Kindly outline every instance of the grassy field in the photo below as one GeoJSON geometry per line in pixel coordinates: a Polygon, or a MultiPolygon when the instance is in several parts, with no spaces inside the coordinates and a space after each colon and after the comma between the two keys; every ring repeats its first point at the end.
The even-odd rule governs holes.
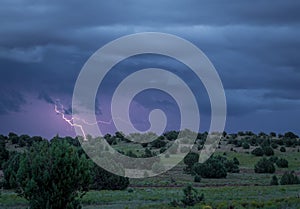
{"type": "MultiPolygon", "coordinates": [[[[205,195],[205,202],[190,208],[201,208],[205,205],[209,205],[215,208],[227,208],[231,205],[237,208],[300,208],[300,202],[299,196],[300,190],[300,185],[291,185],[287,186],[237,186],[209,187],[199,188],[197,190],[205,195]]],[[[180,199],[182,195],[182,192],[180,188],[164,188],[133,188],[132,192],[124,191],[91,191],[86,194],[83,199],[83,209],[110,208],[172,208],[168,203],[174,199],[180,199]]],[[[14,192],[8,191],[3,191],[0,200],[0,207],[13,209],[20,208],[26,208],[27,204],[27,201],[17,196],[14,192]]]]}
{"type": "MultiPolygon", "coordinates": [[[[212,208],[222,209],[233,208],[256,208],[279,209],[283,208],[296,209],[300,209],[300,185],[270,186],[271,177],[275,174],[259,174],[254,173],[254,164],[263,157],[257,157],[248,153],[252,150],[246,150],[230,151],[230,145],[224,145],[217,150],[216,154],[223,155],[230,159],[236,157],[240,162],[240,173],[228,173],[227,177],[222,179],[202,179],[200,183],[195,183],[192,176],[183,172],[184,165],[182,162],[169,171],[156,177],[141,179],[131,179],[129,189],[122,191],[90,191],[83,197],[83,208],[88,209],[105,208],[103,209],[134,208],[146,209],[149,208],[173,208],[169,203],[175,199],[180,200],[183,195],[182,189],[188,184],[192,184],[199,192],[204,194],[205,198],[204,202],[190,208],[203,208],[207,209],[212,208]]],[[[294,170],[299,176],[300,172],[300,154],[296,148],[291,148],[284,153],[275,149],[275,156],[286,158],[289,162],[289,168],[276,168],[275,175],[280,179],[283,173],[288,170],[294,170]]],[[[3,209],[7,208],[12,209],[25,209],[27,206],[27,201],[19,196],[13,191],[3,190],[0,196],[0,208],[3,209]]],[[[135,154],[141,153],[144,150],[139,146],[134,146],[135,154]]]]}

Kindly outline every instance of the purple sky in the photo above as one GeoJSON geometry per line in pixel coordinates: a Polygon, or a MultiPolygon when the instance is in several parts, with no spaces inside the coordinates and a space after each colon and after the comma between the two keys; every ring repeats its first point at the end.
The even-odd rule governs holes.
{"type": "MultiPolygon", "coordinates": [[[[162,1],[140,1],[136,0],[110,1],[93,0],[87,2],[76,0],[71,3],[57,0],[47,1],[15,1],[5,0],[1,2],[0,15],[0,97],[0,133],[5,135],[12,131],[19,134],[40,135],[51,139],[55,134],[66,135],[75,135],[74,131],[54,110],[54,100],[59,99],[66,109],[70,109],[73,90],[78,75],[85,62],[97,49],[116,38],[133,33],[150,31],[170,33],[185,38],[200,48],[214,64],[224,85],[228,108],[226,131],[233,132],[244,130],[284,133],[290,131],[300,134],[299,122],[300,110],[300,59],[299,55],[300,45],[300,2],[275,0],[250,2],[237,0],[229,4],[221,4],[220,2],[191,0],[185,1],[170,0],[162,1]]],[[[200,107],[201,121],[200,131],[208,130],[210,115],[209,101],[201,83],[188,74],[184,66],[165,57],[142,56],[128,59],[114,68],[100,88],[97,100],[97,118],[108,121],[110,117],[109,111],[111,95],[119,82],[132,72],[147,67],[156,67],[167,68],[181,76],[198,95],[197,100],[200,107]]],[[[168,117],[168,129],[177,129],[179,119],[177,106],[168,95],[155,91],[145,91],[136,97],[130,108],[132,122],[142,130],[148,127],[148,113],[154,108],[162,108],[168,117]]],[[[112,126],[101,126],[104,132],[115,131],[112,126]]]]}

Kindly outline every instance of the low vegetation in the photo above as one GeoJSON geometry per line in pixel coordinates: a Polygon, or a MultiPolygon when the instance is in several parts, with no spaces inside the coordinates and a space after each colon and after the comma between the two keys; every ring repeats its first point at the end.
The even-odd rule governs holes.
{"type": "MultiPolygon", "coordinates": [[[[79,138],[57,136],[49,141],[38,136],[18,135],[10,132],[7,137],[0,135],[0,179],[2,188],[0,196],[0,208],[20,209],[24,208],[84,208],[88,209],[103,208],[169,208],[180,207],[216,209],[241,208],[300,208],[300,166],[300,141],[298,136],[290,131],[284,134],[243,132],[232,134],[223,133],[222,138],[215,153],[205,163],[199,163],[199,151],[203,148],[208,132],[198,134],[194,147],[181,163],[169,171],[155,177],[140,179],[130,179],[112,174],[103,169],[90,160],[81,147],[79,138]]],[[[188,148],[179,146],[175,141],[178,135],[178,131],[171,131],[156,137],[154,141],[140,144],[136,142],[131,142],[129,138],[120,132],[113,134],[108,134],[104,137],[107,142],[120,153],[134,158],[151,157],[161,154],[167,158],[179,150],[188,148]]],[[[159,173],[160,169],[159,163],[155,162],[148,167],[154,167],[159,173]]]]}
{"type": "Polygon", "coordinates": [[[257,162],[254,167],[254,169],[255,173],[274,173],[275,171],[275,167],[272,161],[266,158],[263,158],[257,162]]]}

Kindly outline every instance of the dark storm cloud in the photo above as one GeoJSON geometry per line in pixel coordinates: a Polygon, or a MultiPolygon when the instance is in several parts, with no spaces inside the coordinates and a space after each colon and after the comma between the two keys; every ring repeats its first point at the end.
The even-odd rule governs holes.
{"type": "Polygon", "coordinates": [[[71,115],[72,113],[72,107],[67,107],[67,109],[64,105],[63,106],[59,100],[56,100],[56,101],[49,96],[49,94],[43,91],[39,93],[38,98],[40,100],[42,100],[48,103],[49,104],[58,106],[56,107],[65,114],[67,115],[71,115]]]}
{"type": "Polygon", "coordinates": [[[0,114],[7,114],[11,112],[18,112],[22,110],[22,105],[26,104],[26,100],[22,94],[16,91],[3,88],[1,88],[0,91],[0,114]]]}
{"type": "MultiPolygon", "coordinates": [[[[15,60],[5,58],[0,59],[0,74],[1,72],[0,80],[1,84],[22,92],[30,93],[34,93],[37,98],[41,92],[46,92],[50,95],[57,94],[67,94],[71,95],[78,74],[84,62],[78,56],[77,50],[71,47],[47,46],[40,62],[20,62],[20,57],[15,60]]],[[[84,57],[84,55],[79,55],[84,57]]]]}
{"type": "Polygon", "coordinates": [[[72,108],[70,106],[68,109],[64,109],[64,113],[68,115],[72,115],[72,108]]]}
{"type": "Polygon", "coordinates": [[[77,43],[79,36],[96,38],[95,33],[101,32],[102,36],[105,35],[110,37],[134,31],[135,27],[154,28],[161,30],[165,28],[177,26],[182,26],[209,25],[213,26],[236,25],[277,25],[282,26],[299,24],[300,15],[298,11],[300,10],[300,3],[296,1],[250,1],[233,1],[229,4],[222,4],[218,1],[200,1],[196,0],[178,1],[169,0],[165,1],[136,1],[132,0],[119,2],[115,0],[109,1],[101,1],[95,0],[84,2],[78,0],[74,1],[22,1],[17,4],[10,0],[6,0],[1,3],[0,13],[2,17],[0,33],[2,33],[1,46],[11,47],[16,45],[21,47],[38,46],[52,44],[67,45],[77,43]]]}
{"type": "Polygon", "coordinates": [[[265,98],[275,99],[279,99],[294,100],[299,100],[300,102],[300,95],[299,90],[292,90],[288,91],[280,90],[276,90],[278,91],[274,91],[268,92],[264,94],[265,98]]]}
{"type": "Polygon", "coordinates": [[[38,95],[38,99],[44,100],[45,101],[50,104],[55,104],[54,100],[46,93],[44,92],[40,92],[39,97],[38,95]]]}
{"type": "Polygon", "coordinates": [[[270,112],[286,110],[300,110],[300,99],[293,96],[293,98],[287,98],[288,91],[281,91],[282,94],[276,94],[273,92],[268,92],[261,90],[249,90],[246,89],[242,90],[230,90],[226,91],[228,110],[228,116],[239,116],[258,113],[263,112],[270,112]]]}
{"type": "Polygon", "coordinates": [[[28,63],[37,63],[41,61],[42,61],[43,55],[42,48],[40,47],[24,48],[26,49],[18,48],[10,48],[0,47],[0,57],[21,62],[28,63]]]}
{"type": "MultiPolygon", "coordinates": [[[[137,32],[152,31],[171,33],[185,38],[198,46],[206,54],[216,67],[225,88],[228,103],[229,115],[236,116],[266,111],[294,110],[298,109],[300,99],[298,91],[300,87],[300,59],[299,55],[300,43],[300,2],[291,0],[285,1],[278,0],[268,1],[246,1],[234,0],[229,2],[189,0],[183,1],[166,0],[162,1],[115,0],[109,1],[100,0],[82,1],[77,0],[71,1],[50,0],[46,1],[19,1],[3,0],[0,6],[0,79],[1,87],[6,86],[10,91],[4,95],[1,89],[0,114],[22,110],[22,106],[26,101],[25,94],[31,94],[52,105],[57,96],[71,98],[75,82],[80,71],[85,62],[92,53],[104,44],[121,36],[137,32]]],[[[119,71],[110,76],[115,79],[108,83],[107,92],[114,91],[110,89],[116,80],[123,76],[119,71]]],[[[186,78],[195,89],[198,85],[194,79],[186,78]]],[[[144,99],[140,103],[149,108],[152,102],[144,99]]],[[[156,100],[152,103],[160,103],[165,106],[170,105],[163,100],[156,100]]],[[[96,109],[96,115],[102,114],[101,108],[97,104],[96,109]]],[[[175,71],[180,72],[181,68],[169,63],[175,71]]],[[[71,110],[68,106],[64,111],[71,115],[71,110]]],[[[128,64],[134,66],[137,59],[128,64]]],[[[163,60],[159,62],[169,62],[163,60]]]]}

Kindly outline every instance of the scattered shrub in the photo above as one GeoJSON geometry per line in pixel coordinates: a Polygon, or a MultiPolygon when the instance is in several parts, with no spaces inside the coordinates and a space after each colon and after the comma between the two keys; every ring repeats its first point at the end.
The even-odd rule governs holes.
{"type": "Polygon", "coordinates": [[[240,165],[240,164],[239,160],[235,157],[233,159],[234,164],[239,165],[240,165]]]}
{"type": "Polygon", "coordinates": [[[276,161],[276,165],[280,168],[288,168],[288,161],[286,159],[282,158],[281,158],[276,161]]]}
{"type": "Polygon", "coordinates": [[[274,143],[272,143],[271,146],[273,149],[277,149],[278,148],[278,144],[274,143]]]}
{"type": "Polygon", "coordinates": [[[183,199],[180,201],[182,202],[184,206],[193,206],[198,203],[199,203],[204,199],[204,195],[203,194],[199,195],[197,190],[195,189],[190,185],[187,186],[187,187],[183,189],[184,195],[183,199]]]}
{"type": "Polygon", "coordinates": [[[256,148],[250,153],[256,156],[263,156],[264,154],[264,152],[262,148],[258,147],[259,148],[256,148]]]}
{"type": "Polygon", "coordinates": [[[235,146],[236,147],[242,147],[242,141],[238,140],[235,140],[235,144],[234,142],[235,146]]]}
{"type": "Polygon", "coordinates": [[[109,172],[104,169],[96,164],[95,163],[92,169],[91,168],[92,178],[92,184],[90,187],[91,189],[100,190],[123,190],[127,188],[129,184],[129,179],[126,177],[116,175],[109,172]]]}
{"type": "Polygon", "coordinates": [[[194,177],[194,182],[198,182],[197,183],[201,182],[201,176],[196,174],[194,177]]]}
{"type": "Polygon", "coordinates": [[[280,152],[286,152],[286,148],[285,147],[281,147],[280,150],[280,152]]]}
{"type": "Polygon", "coordinates": [[[233,160],[227,160],[225,163],[225,167],[227,171],[227,172],[232,173],[238,173],[240,172],[239,167],[237,164],[235,164],[233,160]]]}
{"type": "Polygon", "coordinates": [[[126,152],[126,156],[134,158],[135,158],[139,157],[131,150],[130,150],[126,152]]]}
{"type": "Polygon", "coordinates": [[[273,175],[271,180],[270,185],[278,185],[279,183],[278,184],[278,179],[276,175],[273,175]]]}
{"type": "Polygon", "coordinates": [[[262,158],[262,159],[258,161],[254,168],[256,174],[257,173],[274,173],[275,171],[275,167],[273,163],[269,160],[265,158],[262,158]]]}
{"type": "Polygon", "coordinates": [[[294,139],[299,138],[297,135],[292,132],[288,132],[284,134],[284,137],[287,138],[294,139]]]}
{"type": "Polygon", "coordinates": [[[127,193],[133,193],[134,191],[134,189],[133,188],[129,188],[127,191],[129,192],[127,193]]]}
{"type": "Polygon", "coordinates": [[[162,147],[159,152],[162,153],[166,151],[168,149],[166,147],[162,147]]]}
{"type": "Polygon", "coordinates": [[[150,149],[146,148],[145,151],[145,152],[142,156],[143,158],[147,158],[155,156],[155,152],[154,154],[150,149]]]}
{"type": "Polygon", "coordinates": [[[273,156],[268,159],[272,162],[275,163],[276,163],[278,159],[278,157],[277,156],[273,156]]]}
{"type": "Polygon", "coordinates": [[[269,146],[265,146],[263,149],[263,151],[266,156],[270,156],[274,155],[274,150],[269,146]]]}
{"type": "Polygon", "coordinates": [[[157,139],[155,140],[150,143],[152,147],[157,148],[161,148],[165,146],[166,144],[167,143],[163,140],[161,139],[157,139]]]}
{"type": "Polygon", "coordinates": [[[225,178],[227,175],[227,171],[225,167],[224,162],[218,158],[213,156],[206,161],[207,162],[202,163],[198,163],[194,164],[193,169],[192,167],[192,172],[199,175],[203,178],[225,178]]]}
{"type": "Polygon", "coordinates": [[[248,143],[244,142],[242,145],[243,149],[250,149],[250,145],[248,143]]]}
{"type": "Polygon", "coordinates": [[[144,149],[145,148],[148,146],[148,143],[141,143],[141,145],[144,149]]]}
{"type": "Polygon", "coordinates": [[[186,171],[190,172],[193,165],[199,161],[199,155],[200,154],[191,152],[189,153],[185,156],[183,161],[185,165],[186,164],[187,165],[186,170],[186,171]]]}
{"type": "Polygon", "coordinates": [[[280,183],[282,185],[298,184],[300,184],[300,180],[298,176],[295,176],[297,175],[293,172],[295,171],[290,171],[292,172],[285,172],[281,178],[280,183]]]}

